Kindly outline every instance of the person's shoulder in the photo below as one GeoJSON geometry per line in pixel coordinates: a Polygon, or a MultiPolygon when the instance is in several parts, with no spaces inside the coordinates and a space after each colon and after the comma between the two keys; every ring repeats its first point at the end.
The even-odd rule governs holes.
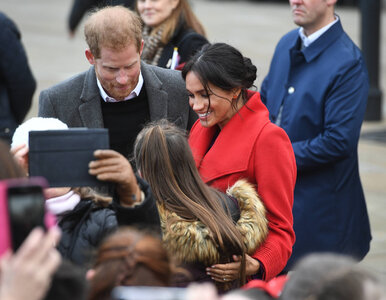
{"type": "Polygon", "coordinates": [[[180,55],[181,55],[181,61],[186,61],[199,50],[205,45],[209,43],[207,39],[205,37],[198,33],[192,30],[187,30],[189,31],[185,31],[180,40],[176,43],[178,47],[180,55]]]}
{"type": "Polygon", "coordinates": [[[15,22],[5,14],[2,12],[0,12],[0,29],[1,27],[0,34],[0,39],[9,38],[9,33],[11,32],[16,35],[19,40],[21,36],[20,33],[20,32],[15,22]]]}
{"type": "Polygon", "coordinates": [[[278,44],[291,42],[292,44],[295,38],[296,39],[297,39],[299,35],[299,28],[296,28],[292,30],[283,35],[280,39],[278,44]]]}
{"type": "Polygon", "coordinates": [[[338,47],[342,53],[344,58],[358,60],[358,59],[362,60],[362,53],[358,46],[352,40],[345,31],[343,33],[338,40],[338,47]]]}
{"type": "Polygon", "coordinates": [[[8,22],[9,18],[2,12],[0,10],[0,25],[2,26],[8,22]]]}
{"type": "Polygon", "coordinates": [[[76,89],[76,87],[80,87],[83,86],[85,78],[90,71],[91,70],[89,70],[74,75],[48,88],[43,90],[42,92],[52,92],[56,91],[60,92],[69,91],[76,89]]]}
{"type": "Polygon", "coordinates": [[[151,65],[144,62],[141,62],[141,70],[144,71],[149,71],[153,72],[157,74],[161,74],[167,76],[180,76],[180,72],[175,70],[167,69],[169,68],[164,68],[157,66],[151,65]]]}
{"type": "Polygon", "coordinates": [[[204,44],[208,43],[208,40],[202,35],[190,29],[191,30],[184,30],[180,36],[179,34],[179,40],[178,38],[177,45],[178,43],[180,47],[183,47],[184,45],[195,44],[199,43],[204,44]]]}
{"type": "Polygon", "coordinates": [[[338,35],[335,38],[324,51],[324,54],[319,58],[328,61],[334,61],[334,68],[339,75],[342,72],[347,72],[343,70],[353,70],[354,66],[358,67],[364,70],[366,69],[364,59],[361,51],[359,48],[345,32],[341,28],[341,31],[338,31],[338,35]]]}
{"type": "Polygon", "coordinates": [[[151,65],[142,62],[141,66],[141,70],[145,81],[151,79],[149,75],[152,74],[156,75],[161,82],[165,83],[169,82],[173,82],[177,84],[179,83],[183,83],[183,81],[182,76],[180,71],[174,70],[169,69],[151,65]]]}
{"type": "Polygon", "coordinates": [[[10,18],[4,13],[0,11],[0,24],[1,28],[8,27],[14,27],[15,25],[15,24],[11,18],[10,18]]]}

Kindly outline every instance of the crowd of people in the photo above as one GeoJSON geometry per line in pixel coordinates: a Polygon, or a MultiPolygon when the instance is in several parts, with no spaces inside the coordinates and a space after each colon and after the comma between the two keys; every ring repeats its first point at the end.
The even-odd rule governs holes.
{"type": "MultiPolygon", "coordinates": [[[[87,45],[85,56],[90,65],[89,69],[40,92],[38,116],[22,122],[32,100],[35,84],[16,25],[4,15],[0,16],[9,27],[0,27],[0,39],[12,41],[15,51],[0,47],[0,89],[6,90],[0,104],[12,126],[5,125],[0,143],[0,182],[5,188],[9,179],[28,183],[30,154],[29,133],[33,131],[66,130],[76,127],[108,129],[110,148],[94,150],[92,161],[86,161],[89,173],[105,186],[44,186],[45,216],[52,216],[52,225],[45,220],[46,231],[33,227],[19,249],[12,250],[12,242],[1,237],[0,258],[0,300],[85,299],[96,300],[129,299],[133,290],[126,290],[126,296],[116,296],[118,287],[159,288],[152,292],[155,300],[173,291],[186,300],[249,299],[386,299],[378,278],[356,264],[369,252],[371,237],[369,221],[358,169],[357,146],[368,94],[368,76],[361,52],[344,31],[339,17],[334,10],[337,0],[289,0],[294,22],[300,27],[283,36],[275,50],[269,71],[258,92],[254,85],[257,69],[251,60],[229,43],[209,43],[203,27],[187,0],[87,1],[75,0],[69,24],[71,36],[86,11],[90,12],[85,21],[84,34],[87,45]],[[18,61],[30,83],[15,89],[16,80],[23,77],[10,72],[8,56],[18,61]],[[22,109],[17,104],[28,97],[22,109]]],[[[0,192],[1,209],[5,212],[9,195],[4,187],[0,192]]],[[[53,164],[52,170],[70,176],[78,170],[57,170],[53,164]]]]}

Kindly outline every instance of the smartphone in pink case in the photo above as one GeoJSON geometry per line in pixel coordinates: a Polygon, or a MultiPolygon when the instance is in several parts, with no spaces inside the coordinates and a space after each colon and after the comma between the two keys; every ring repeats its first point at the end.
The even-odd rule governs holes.
{"type": "Polygon", "coordinates": [[[46,180],[41,177],[33,177],[29,178],[23,178],[4,180],[0,181],[0,256],[9,249],[17,250],[33,228],[38,227],[49,228],[55,225],[55,217],[46,211],[45,204],[44,190],[48,185],[46,180]]]}

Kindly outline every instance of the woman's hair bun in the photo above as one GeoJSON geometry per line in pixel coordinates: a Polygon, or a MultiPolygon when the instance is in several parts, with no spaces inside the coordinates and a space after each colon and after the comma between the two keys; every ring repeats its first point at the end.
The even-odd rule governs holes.
{"type": "Polygon", "coordinates": [[[246,57],[244,57],[244,68],[245,72],[244,79],[244,83],[246,88],[249,88],[254,85],[253,84],[257,77],[257,68],[252,62],[250,58],[246,57]]]}

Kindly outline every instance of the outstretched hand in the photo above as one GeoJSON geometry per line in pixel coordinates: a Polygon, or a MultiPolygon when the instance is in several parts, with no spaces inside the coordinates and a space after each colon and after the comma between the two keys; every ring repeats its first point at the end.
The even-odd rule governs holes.
{"type": "MultiPolygon", "coordinates": [[[[206,269],[207,274],[215,281],[220,282],[226,282],[233,281],[239,278],[240,276],[241,256],[233,255],[232,257],[234,262],[223,264],[216,264],[206,269]]],[[[253,275],[257,273],[260,267],[260,262],[247,254],[245,255],[246,271],[246,275],[253,275]]]]}
{"type": "Polygon", "coordinates": [[[52,228],[46,233],[40,228],[35,228],[29,235],[15,254],[7,253],[0,259],[0,300],[39,300],[43,298],[50,285],[53,274],[58,267],[61,261],[61,257],[55,246],[58,242],[60,238],[60,231],[56,228],[52,228]]]}
{"type": "Polygon", "coordinates": [[[134,172],[130,163],[123,155],[113,150],[96,150],[93,155],[98,159],[89,163],[89,174],[96,176],[97,180],[108,181],[116,183],[118,195],[123,206],[131,206],[141,200],[141,191],[136,179],[134,172]]]}

